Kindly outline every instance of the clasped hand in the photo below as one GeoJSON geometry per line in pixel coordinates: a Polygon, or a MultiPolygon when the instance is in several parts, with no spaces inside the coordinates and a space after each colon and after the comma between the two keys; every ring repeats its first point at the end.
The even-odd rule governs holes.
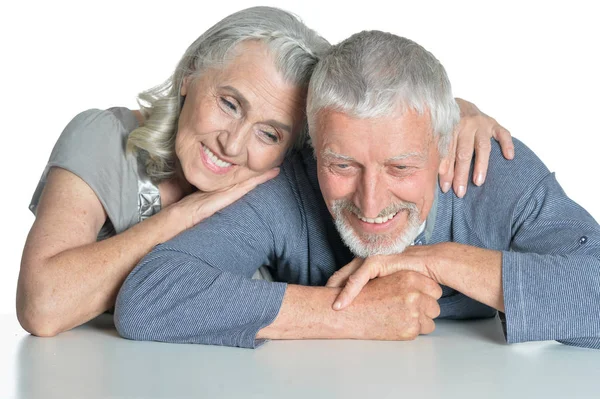
{"type": "MultiPolygon", "coordinates": [[[[410,271],[415,272],[431,280],[440,290],[441,295],[440,281],[436,272],[436,266],[439,261],[435,256],[437,245],[427,246],[410,246],[403,252],[395,255],[377,256],[366,258],[357,258],[334,273],[329,279],[326,285],[328,287],[344,287],[332,305],[334,310],[341,310],[349,306],[368,283],[375,278],[387,276],[402,271],[410,271]]],[[[432,296],[439,298],[436,291],[432,296]]]]}

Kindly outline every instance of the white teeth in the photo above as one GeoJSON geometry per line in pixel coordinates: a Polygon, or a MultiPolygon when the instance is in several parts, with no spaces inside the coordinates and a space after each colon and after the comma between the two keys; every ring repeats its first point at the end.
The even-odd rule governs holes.
{"type": "Polygon", "coordinates": [[[207,147],[203,145],[203,149],[205,153],[213,163],[219,167],[223,168],[231,166],[233,164],[224,161],[220,159],[207,147]]]}
{"type": "Polygon", "coordinates": [[[357,215],[360,220],[367,223],[375,224],[379,224],[384,223],[392,219],[397,213],[398,212],[396,212],[383,217],[371,218],[367,218],[360,216],[357,215]]]}

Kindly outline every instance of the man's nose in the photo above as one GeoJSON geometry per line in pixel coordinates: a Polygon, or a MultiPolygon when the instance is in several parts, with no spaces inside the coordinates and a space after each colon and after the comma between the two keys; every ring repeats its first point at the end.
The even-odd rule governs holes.
{"type": "Polygon", "coordinates": [[[356,192],[358,197],[354,199],[357,205],[361,209],[362,215],[367,218],[376,218],[383,209],[389,205],[388,196],[388,191],[384,177],[379,171],[375,170],[371,171],[365,170],[362,175],[356,192]]]}
{"type": "Polygon", "coordinates": [[[223,154],[233,158],[238,156],[243,153],[247,146],[251,133],[251,126],[247,126],[246,124],[239,124],[232,127],[226,131],[221,132],[218,137],[218,140],[222,148],[223,154]]]}

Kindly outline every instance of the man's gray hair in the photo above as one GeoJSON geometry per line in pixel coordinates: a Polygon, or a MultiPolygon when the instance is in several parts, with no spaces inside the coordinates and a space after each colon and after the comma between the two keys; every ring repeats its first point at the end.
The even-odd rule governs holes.
{"type": "MultiPolygon", "coordinates": [[[[325,39],[309,28],[296,16],[288,12],[272,7],[254,7],[233,13],[210,28],[193,43],[189,47],[178,64],[173,75],[163,83],[138,95],[138,102],[145,119],[144,125],[131,133],[128,140],[128,149],[144,160],[147,173],[152,180],[158,181],[171,177],[175,170],[176,158],[174,147],[179,115],[181,111],[182,101],[180,90],[184,78],[191,76],[196,79],[207,69],[224,67],[232,50],[241,43],[248,40],[256,40],[266,44],[274,58],[277,69],[288,83],[302,87],[307,87],[313,70],[318,60],[331,46],[325,39]]],[[[305,142],[307,128],[304,128],[295,145],[300,146],[305,142]]]]}
{"type": "Polygon", "coordinates": [[[422,114],[429,111],[434,135],[439,137],[438,146],[440,154],[445,155],[451,142],[454,129],[460,118],[459,109],[453,97],[449,80],[441,63],[429,52],[411,40],[388,33],[377,31],[364,31],[354,35],[333,47],[320,61],[314,71],[309,87],[307,109],[310,131],[314,131],[319,113],[325,110],[334,110],[360,119],[390,116],[399,110],[413,109],[422,114]]]}

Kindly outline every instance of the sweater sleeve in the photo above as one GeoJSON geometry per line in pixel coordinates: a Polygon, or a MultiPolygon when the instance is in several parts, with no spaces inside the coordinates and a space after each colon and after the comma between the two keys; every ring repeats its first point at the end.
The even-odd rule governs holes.
{"type": "Polygon", "coordinates": [[[512,238],[510,251],[503,251],[502,268],[502,278],[507,325],[506,335],[508,343],[543,340],[557,340],[566,344],[600,349],[600,229],[596,221],[584,209],[568,198],[556,180],[554,174],[548,174],[535,188],[520,200],[514,212],[512,222],[512,238]]]}
{"type": "Polygon", "coordinates": [[[169,241],[158,246],[140,262],[123,284],[116,302],[115,325],[124,338],[181,343],[195,343],[253,348],[263,342],[255,338],[258,331],[273,322],[279,311],[287,284],[250,279],[261,264],[277,268],[277,263],[288,256],[290,248],[281,243],[283,237],[291,241],[298,233],[301,216],[289,196],[289,190],[282,190],[283,172],[277,178],[258,187],[239,201],[169,241]]]}

